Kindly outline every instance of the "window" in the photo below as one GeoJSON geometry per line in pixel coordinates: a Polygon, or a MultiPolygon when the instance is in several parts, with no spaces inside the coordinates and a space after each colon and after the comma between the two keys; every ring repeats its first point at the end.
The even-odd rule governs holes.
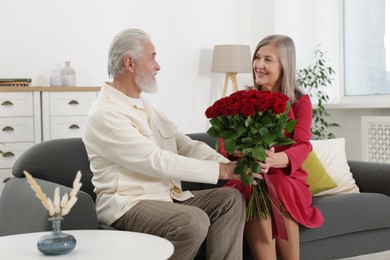
{"type": "Polygon", "coordinates": [[[344,0],[344,83],[344,96],[383,95],[390,94],[390,1],[380,0],[344,0]]]}

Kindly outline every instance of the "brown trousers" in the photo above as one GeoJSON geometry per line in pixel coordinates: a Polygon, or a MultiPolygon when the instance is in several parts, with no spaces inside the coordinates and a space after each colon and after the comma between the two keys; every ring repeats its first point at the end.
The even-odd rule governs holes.
{"type": "MultiPolygon", "coordinates": [[[[225,187],[213,189],[197,191],[191,191],[196,196],[185,201],[181,201],[169,202],[146,200],[139,202],[112,225],[118,229],[146,233],[162,237],[172,242],[174,246],[174,253],[170,259],[176,259],[180,260],[193,259],[196,255],[200,246],[207,237],[206,243],[207,259],[214,260],[238,260],[242,259],[243,232],[245,221],[245,215],[246,205],[243,197],[241,193],[235,189],[225,187]]],[[[154,250],[152,246],[150,250],[154,250]]]]}

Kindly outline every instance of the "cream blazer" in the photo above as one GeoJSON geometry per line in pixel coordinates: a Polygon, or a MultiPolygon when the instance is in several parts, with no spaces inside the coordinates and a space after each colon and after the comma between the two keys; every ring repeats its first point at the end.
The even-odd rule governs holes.
{"type": "Polygon", "coordinates": [[[180,181],[187,181],[209,183],[217,183],[219,173],[219,162],[228,162],[228,160],[204,143],[192,140],[178,130],[174,124],[149,101],[141,97],[145,108],[140,108],[133,100],[105,82],[98,97],[90,109],[87,119],[86,128],[83,137],[93,174],[92,182],[95,187],[94,191],[97,195],[96,204],[99,223],[111,225],[140,200],[150,200],[173,201],[171,199],[184,200],[194,195],[189,192],[182,192],[180,181]]]}

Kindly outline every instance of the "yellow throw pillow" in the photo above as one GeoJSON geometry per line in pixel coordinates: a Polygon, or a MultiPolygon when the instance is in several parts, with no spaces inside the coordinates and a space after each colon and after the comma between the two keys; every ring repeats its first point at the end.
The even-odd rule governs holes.
{"type": "Polygon", "coordinates": [[[307,181],[311,193],[314,197],[314,195],[323,191],[331,189],[337,186],[335,182],[329,175],[321,163],[314,151],[311,151],[308,156],[304,163],[302,164],[302,168],[308,173],[307,181]]]}

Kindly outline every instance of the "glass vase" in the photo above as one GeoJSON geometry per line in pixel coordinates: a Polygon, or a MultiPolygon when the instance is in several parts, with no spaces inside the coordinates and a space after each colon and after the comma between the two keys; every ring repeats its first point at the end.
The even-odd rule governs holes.
{"type": "Polygon", "coordinates": [[[50,86],[57,87],[61,87],[63,85],[61,73],[61,69],[60,65],[57,65],[57,67],[52,73],[49,80],[50,86]]]}
{"type": "Polygon", "coordinates": [[[44,254],[49,255],[59,255],[68,253],[74,249],[76,245],[76,240],[73,235],[68,234],[61,232],[61,221],[64,219],[61,217],[52,217],[48,219],[52,224],[52,229],[51,233],[46,235],[42,237],[38,240],[37,245],[38,249],[44,254]]]}
{"type": "Polygon", "coordinates": [[[70,65],[70,61],[66,61],[65,63],[65,67],[61,69],[62,85],[65,86],[76,86],[76,75],[75,71],[70,65]]]}

